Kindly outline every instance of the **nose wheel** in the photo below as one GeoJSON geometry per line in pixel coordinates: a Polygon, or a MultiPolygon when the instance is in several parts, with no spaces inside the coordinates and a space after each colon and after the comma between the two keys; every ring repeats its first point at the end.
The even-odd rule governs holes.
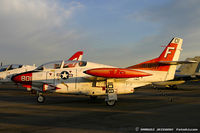
{"type": "Polygon", "coordinates": [[[41,94],[39,94],[37,98],[37,102],[40,103],[44,103],[45,99],[45,97],[41,94]]]}

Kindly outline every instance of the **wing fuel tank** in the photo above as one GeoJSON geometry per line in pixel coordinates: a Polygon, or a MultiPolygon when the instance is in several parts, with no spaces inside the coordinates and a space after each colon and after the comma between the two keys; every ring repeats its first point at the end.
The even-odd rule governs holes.
{"type": "Polygon", "coordinates": [[[139,71],[127,69],[119,68],[97,68],[93,69],[90,69],[83,72],[89,75],[100,77],[111,78],[133,78],[138,77],[151,76],[151,74],[139,71]]]}

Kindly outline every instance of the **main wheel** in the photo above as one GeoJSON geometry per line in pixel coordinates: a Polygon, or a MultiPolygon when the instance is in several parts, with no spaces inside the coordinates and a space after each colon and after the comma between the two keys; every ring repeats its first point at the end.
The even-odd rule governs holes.
{"type": "Polygon", "coordinates": [[[106,104],[109,106],[114,106],[116,102],[116,100],[108,100],[107,102],[106,100],[106,104]]]}
{"type": "Polygon", "coordinates": [[[37,102],[40,103],[44,103],[45,99],[45,97],[41,95],[40,94],[37,98],[37,102]]]}

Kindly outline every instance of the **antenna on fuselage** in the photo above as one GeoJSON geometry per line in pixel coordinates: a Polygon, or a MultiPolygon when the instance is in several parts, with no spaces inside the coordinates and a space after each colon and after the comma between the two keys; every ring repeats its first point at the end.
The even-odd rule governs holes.
{"type": "Polygon", "coordinates": [[[65,63],[64,59],[61,64],[60,68],[63,68],[64,66],[64,61],[65,63]]]}

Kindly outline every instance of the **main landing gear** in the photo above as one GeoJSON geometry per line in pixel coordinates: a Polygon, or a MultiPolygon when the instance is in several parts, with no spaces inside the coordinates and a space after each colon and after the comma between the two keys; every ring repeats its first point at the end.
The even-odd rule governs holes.
{"type": "Polygon", "coordinates": [[[114,89],[108,89],[107,92],[107,97],[105,99],[106,104],[109,106],[114,106],[116,104],[117,100],[117,95],[114,91],[114,89]]]}
{"type": "Polygon", "coordinates": [[[40,103],[44,103],[45,99],[45,98],[42,93],[39,92],[37,98],[37,102],[40,103]]]}

